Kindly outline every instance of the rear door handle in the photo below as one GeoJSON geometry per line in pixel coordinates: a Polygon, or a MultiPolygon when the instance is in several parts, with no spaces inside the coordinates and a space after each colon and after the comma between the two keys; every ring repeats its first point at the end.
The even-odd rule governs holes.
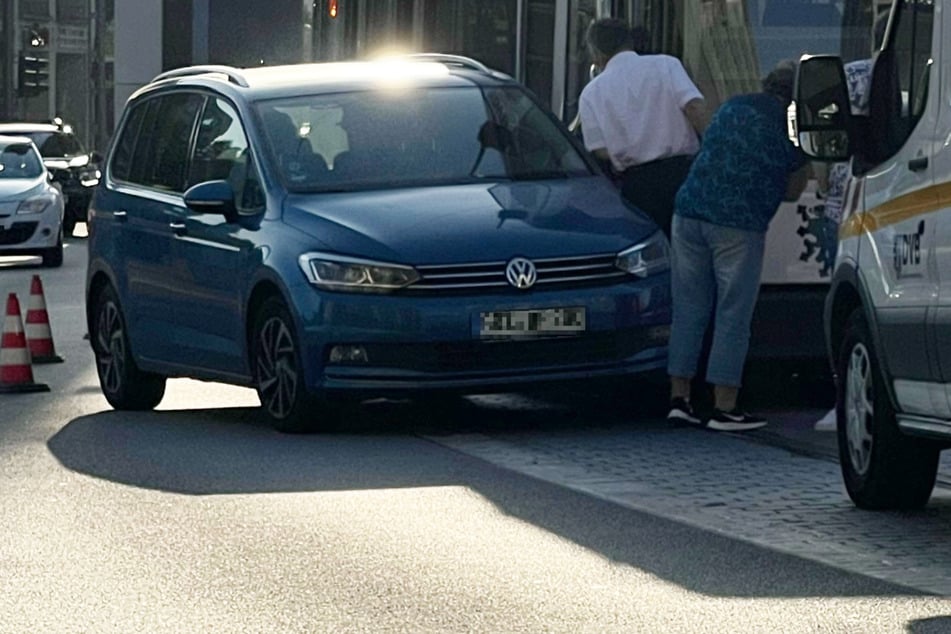
{"type": "Polygon", "coordinates": [[[114,219],[125,222],[127,219],[127,212],[124,210],[117,210],[112,213],[114,219]]]}
{"type": "Polygon", "coordinates": [[[928,157],[918,157],[908,161],[908,168],[912,171],[921,171],[927,168],[928,164],[928,157]]]}
{"type": "Polygon", "coordinates": [[[174,233],[179,236],[184,235],[187,231],[185,223],[173,222],[168,225],[174,233]]]}

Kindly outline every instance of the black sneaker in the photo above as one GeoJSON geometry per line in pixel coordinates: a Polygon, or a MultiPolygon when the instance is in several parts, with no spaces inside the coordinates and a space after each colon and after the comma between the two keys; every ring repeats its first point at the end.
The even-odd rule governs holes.
{"type": "Polygon", "coordinates": [[[675,398],[671,400],[670,407],[667,417],[667,421],[678,422],[684,422],[696,425],[701,424],[701,420],[696,415],[691,405],[686,399],[680,398],[675,398]]]}
{"type": "Polygon", "coordinates": [[[760,416],[751,415],[738,409],[727,412],[719,409],[714,409],[714,412],[706,424],[708,428],[720,431],[745,431],[757,429],[763,427],[767,424],[767,420],[760,416]]]}

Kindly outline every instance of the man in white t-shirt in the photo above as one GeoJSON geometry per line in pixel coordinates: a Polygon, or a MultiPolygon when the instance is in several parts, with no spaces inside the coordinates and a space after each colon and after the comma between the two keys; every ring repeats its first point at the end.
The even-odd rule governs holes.
{"type": "Polygon", "coordinates": [[[632,30],[621,20],[608,18],[593,22],[587,33],[588,48],[595,65],[603,70],[581,92],[579,104],[579,115],[585,147],[620,176],[623,197],[652,217],[669,237],[674,197],[688,170],[692,158],[699,149],[699,136],[707,125],[709,116],[703,96],[691,80],[679,60],[669,55],[640,55],[633,51],[632,30]]]}

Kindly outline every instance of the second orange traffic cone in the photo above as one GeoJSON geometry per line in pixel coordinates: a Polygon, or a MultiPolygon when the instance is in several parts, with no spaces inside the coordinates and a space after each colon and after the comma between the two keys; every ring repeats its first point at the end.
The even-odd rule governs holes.
{"type": "Polygon", "coordinates": [[[33,363],[39,364],[64,362],[63,358],[56,354],[41,280],[39,275],[34,275],[32,279],[25,324],[27,341],[32,357],[33,363]]]}
{"type": "Polygon", "coordinates": [[[10,293],[7,302],[2,334],[0,338],[0,393],[30,392],[49,391],[49,386],[34,382],[31,363],[31,354],[29,350],[21,318],[19,301],[14,293],[10,293]]]}

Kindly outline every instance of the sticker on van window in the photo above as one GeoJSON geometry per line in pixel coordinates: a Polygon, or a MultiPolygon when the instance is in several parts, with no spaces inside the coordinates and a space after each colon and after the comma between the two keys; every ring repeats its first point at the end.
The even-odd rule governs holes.
{"type": "Polygon", "coordinates": [[[893,246],[893,258],[896,277],[918,273],[912,269],[920,266],[922,259],[921,239],[924,234],[925,226],[925,220],[920,220],[916,233],[895,234],[893,246]]]}
{"type": "Polygon", "coordinates": [[[815,261],[819,266],[819,277],[830,277],[834,262],[838,236],[838,222],[825,215],[825,204],[817,204],[812,206],[800,204],[797,208],[797,212],[802,220],[801,226],[797,229],[797,233],[802,239],[803,250],[799,257],[804,262],[815,261]]]}

